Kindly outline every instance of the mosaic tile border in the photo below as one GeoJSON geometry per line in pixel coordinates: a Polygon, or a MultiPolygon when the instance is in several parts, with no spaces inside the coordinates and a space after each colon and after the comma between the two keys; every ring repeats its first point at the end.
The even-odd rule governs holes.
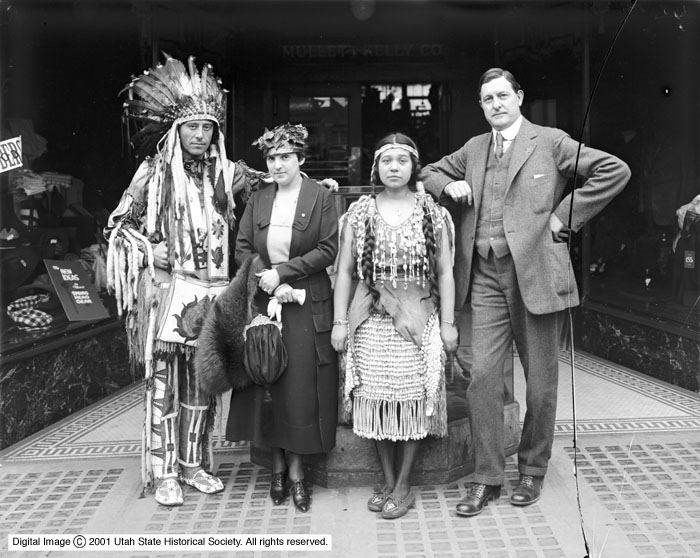
{"type": "MultiPolygon", "coordinates": [[[[41,460],[119,456],[140,456],[141,440],[106,440],[98,442],[80,442],[86,433],[94,430],[142,405],[143,382],[139,382],[85,409],[49,428],[0,452],[0,459],[11,461],[28,459],[41,460]]],[[[663,383],[622,367],[587,354],[577,352],[574,357],[576,369],[623,387],[677,409],[684,416],[672,417],[623,417],[613,420],[577,420],[577,434],[597,434],[604,433],[685,431],[700,430],[700,396],[663,383]]],[[[231,443],[215,434],[213,444],[214,452],[243,452],[248,450],[248,443],[231,443]]],[[[555,435],[570,435],[574,432],[573,421],[564,419],[555,424],[555,435]]],[[[562,352],[559,360],[570,366],[571,358],[569,353],[562,352]]]]}
{"type": "Polygon", "coordinates": [[[106,440],[98,446],[91,444],[81,448],[77,440],[88,432],[96,429],[108,422],[126,414],[143,401],[142,397],[143,385],[140,381],[78,412],[32,436],[0,452],[0,459],[7,460],[34,459],[51,459],[59,457],[87,456],[96,454],[105,455],[113,455],[124,452],[128,455],[136,446],[140,452],[140,442],[111,442],[106,440]]]}
{"type": "MultiPolygon", "coordinates": [[[[700,418],[696,419],[678,419],[661,418],[657,419],[638,419],[607,421],[603,422],[599,421],[592,422],[576,420],[576,434],[620,433],[639,432],[668,432],[691,431],[700,430],[700,418]]],[[[563,421],[555,425],[555,435],[564,435],[574,433],[574,428],[573,421],[563,421]]]]}
{"type": "MultiPolygon", "coordinates": [[[[60,459],[141,456],[141,440],[106,440],[98,442],[81,442],[80,439],[89,433],[143,405],[143,382],[139,382],[85,409],[31,437],[0,452],[0,460],[13,461],[28,460],[49,460],[60,459]]],[[[212,446],[215,453],[225,452],[248,451],[248,443],[227,442],[215,432],[213,436],[212,446]]]]}
{"type": "MultiPolygon", "coordinates": [[[[1,458],[8,461],[37,460],[113,457],[130,457],[141,456],[141,444],[132,443],[103,441],[99,443],[74,444],[63,447],[40,448],[28,447],[1,458]]],[[[249,447],[248,443],[239,443],[224,441],[212,441],[214,453],[248,452],[249,447]]]]}
{"type": "MultiPolygon", "coordinates": [[[[575,353],[575,364],[576,368],[651,398],[656,399],[666,405],[674,407],[684,413],[700,417],[700,395],[682,389],[630,370],[610,362],[582,353],[575,353]]],[[[561,352],[560,361],[570,365],[571,361],[570,354],[561,352]]]]}
{"type": "MultiPolygon", "coordinates": [[[[576,434],[591,434],[629,432],[659,432],[700,430],[700,396],[661,382],[607,361],[585,354],[576,352],[574,357],[575,361],[575,368],[644,396],[658,401],[677,410],[685,416],[675,417],[650,417],[640,418],[634,417],[594,421],[576,420],[576,434]]],[[[557,421],[555,428],[555,435],[566,435],[574,432],[573,420],[557,421]]],[[[561,352],[559,361],[571,366],[571,353],[561,352]]]]}

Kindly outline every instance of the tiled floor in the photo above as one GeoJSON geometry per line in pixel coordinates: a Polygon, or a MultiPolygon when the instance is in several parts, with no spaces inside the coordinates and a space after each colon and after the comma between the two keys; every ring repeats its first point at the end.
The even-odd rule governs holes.
{"type": "MultiPolygon", "coordinates": [[[[312,512],[302,515],[289,503],[275,508],[267,496],[270,472],[249,462],[247,447],[216,441],[215,470],[227,486],[222,494],[206,496],[187,488],[185,505],[171,510],[157,505],[150,495],[142,497],[139,459],[142,413],[141,386],[133,386],[0,453],[0,556],[7,555],[7,535],[40,533],[189,534],[332,534],[332,552],[235,552],[236,557],[328,556],[353,558],[434,557],[548,557],[581,558],[586,555],[585,536],[591,558],[666,557],[700,557],[700,396],[577,352],[573,376],[576,388],[577,454],[573,448],[572,378],[569,354],[561,357],[559,407],[554,450],[541,501],[527,508],[512,507],[507,500],[518,477],[514,457],[508,459],[507,480],[498,502],[491,502],[480,516],[468,519],[455,515],[455,504],[466,494],[465,479],[452,484],[416,487],[416,507],[398,521],[387,521],[365,510],[370,488],[313,489],[312,512]]],[[[112,552],[99,556],[227,556],[231,553],[176,553],[112,552]]],[[[523,401],[522,372],[516,359],[516,399],[523,401]]],[[[44,556],[48,554],[24,551],[9,556],[44,556]]],[[[71,556],[71,552],[52,552],[49,556],[71,556]]]]}
{"type": "Polygon", "coordinates": [[[624,533],[631,546],[642,556],[700,556],[700,440],[690,442],[652,443],[628,445],[586,445],[581,453],[579,470],[585,480],[597,495],[598,499],[610,512],[615,522],[624,533]]]}

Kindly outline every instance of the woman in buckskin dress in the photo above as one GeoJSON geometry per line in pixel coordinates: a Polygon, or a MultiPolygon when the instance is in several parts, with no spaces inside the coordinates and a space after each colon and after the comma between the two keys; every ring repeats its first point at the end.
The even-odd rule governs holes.
{"type": "Polygon", "coordinates": [[[445,351],[454,352],[457,345],[457,330],[454,319],[454,282],[452,274],[453,225],[448,213],[423,192],[417,182],[419,159],[415,144],[407,135],[396,133],[383,138],[376,147],[371,182],[385,186],[378,195],[364,196],[350,206],[341,223],[341,237],[334,298],[334,323],[332,338],[334,349],[346,353],[345,404],[352,406],[353,428],[356,435],[375,440],[385,484],[378,488],[368,502],[368,508],[389,520],[404,516],[415,501],[409,481],[420,447],[420,441],[428,436],[443,437],[447,432],[444,371],[445,351]],[[360,280],[350,302],[353,270],[360,280]]]}

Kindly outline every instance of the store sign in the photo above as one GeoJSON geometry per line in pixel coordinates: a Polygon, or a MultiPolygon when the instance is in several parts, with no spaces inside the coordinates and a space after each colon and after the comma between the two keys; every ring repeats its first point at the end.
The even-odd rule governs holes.
{"type": "Polygon", "coordinates": [[[22,149],[21,136],[9,139],[0,142],[0,173],[4,172],[23,166],[22,157],[22,149]]]}
{"type": "Polygon", "coordinates": [[[103,304],[96,288],[90,279],[86,270],[79,260],[54,260],[44,259],[45,266],[63,308],[70,321],[96,320],[109,317],[109,313],[103,304]]]}
{"type": "Polygon", "coordinates": [[[442,57],[444,53],[444,45],[437,43],[403,43],[395,44],[367,44],[363,45],[351,44],[318,44],[296,45],[282,45],[282,57],[287,58],[299,59],[320,58],[375,58],[442,57]]]}

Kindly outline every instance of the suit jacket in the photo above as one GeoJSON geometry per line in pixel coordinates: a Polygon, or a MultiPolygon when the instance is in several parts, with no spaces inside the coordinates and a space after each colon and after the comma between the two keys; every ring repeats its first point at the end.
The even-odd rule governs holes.
{"type": "MultiPolygon", "coordinates": [[[[292,228],[289,261],[277,267],[281,283],[293,283],[300,279],[308,278],[311,300],[316,301],[327,300],[332,296],[330,280],[325,269],[334,262],[338,248],[338,221],[336,209],[330,191],[308,178],[303,178],[292,228]]],[[[251,196],[242,217],[236,242],[235,257],[236,263],[239,267],[251,253],[259,254],[269,269],[270,260],[267,248],[267,237],[277,185],[273,183],[263,186],[251,196]]]]}
{"type": "MultiPolygon", "coordinates": [[[[514,263],[521,293],[527,309],[534,314],[545,314],[561,310],[579,303],[578,293],[566,243],[553,241],[549,224],[550,213],[554,213],[566,226],[569,222],[569,211],[572,195],[564,196],[565,187],[574,174],[579,144],[562,130],[534,125],[524,118],[520,130],[509,149],[513,150],[507,175],[503,212],[504,232],[514,263]]],[[[443,201],[451,199],[442,193],[446,185],[452,181],[465,180],[472,188],[474,200],[472,205],[460,204],[456,218],[459,228],[455,261],[456,298],[455,307],[460,308],[466,300],[470,285],[477,222],[483,194],[487,159],[491,143],[491,132],[472,138],[459,150],[426,167],[421,174],[425,189],[443,201]]],[[[630,177],[629,167],[618,158],[602,151],[582,146],[578,160],[577,175],[586,180],[574,193],[571,227],[576,232],[623,190],[630,177]]]]}

